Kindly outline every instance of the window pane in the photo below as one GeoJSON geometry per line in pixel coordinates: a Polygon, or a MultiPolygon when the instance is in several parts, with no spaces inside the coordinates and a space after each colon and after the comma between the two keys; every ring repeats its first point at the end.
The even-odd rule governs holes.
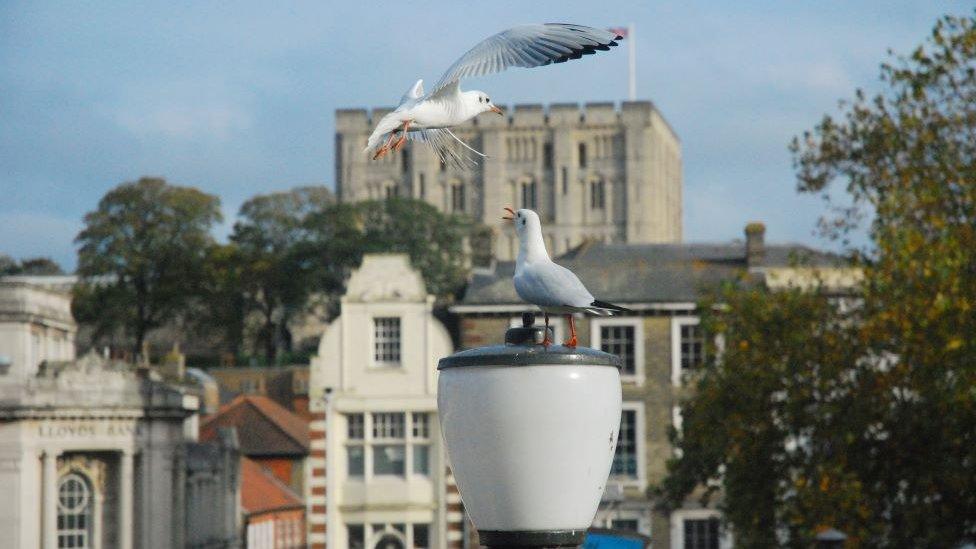
{"type": "Polygon", "coordinates": [[[612,476],[637,478],[637,468],[636,411],[632,410],[622,410],[617,445],[611,471],[612,476]]]}
{"type": "Polygon", "coordinates": [[[364,472],[364,450],[363,446],[356,445],[347,447],[347,470],[349,476],[363,476],[364,472]]]}
{"type": "Polygon", "coordinates": [[[430,470],[429,457],[429,446],[425,445],[415,445],[413,448],[413,473],[417,474],[428,475],[430,470]]]}
{"type": "Polygon", "coordinates": [[[400,363],[400,318],[394,317],[379,317],[374,319],[374,358],[377,363],[400,363]]]}
{"type": "Polygon", "coordinates": [[[684,533],[684,547],[687,549],[719,549],[719,522],[717,518],[710,518],[708,519],[685,519],[683,527],[684,533]]]}
{"type": "Polygon", "coordinates": [[[365,537],[364,526],[361,524],[347,524],[348,540],[350,549],[363,549],[365,544],[365,537]]]}
{"type": "Polygon", "coordinates": [[[636,371],[634,341],[634,336],[635,330],[633,326],[601,326],[601,350],[619,356],[622,361],[621,375],[635,375],[636,371]]]}
{"type": "Polygon", "coordinates": [[[373,445],[373,463],[375,475],[389,475],[404,476],[405,472],[405,446],[401,444],[395,445],[386,444],[388,445],[373,445]]]}
{"type": "Polygon", "coordinates": [[[681,365],[682,369],[693,369],[702,365],[704,360],[703,343],[703,337],[698,325],[686,324],[680,327],[681,351],[681,365]]]}
{"type": "Polygon", "coordinates": [[[429,415],[426,413],[412,413],[412,434],[413,438],[422,439],[429,438],[429,415]]]}
{"type": "Polygon", "coordinates": [[[372,414],[373,424],[372,432],[373,438],[386,439],[405,439],[405,413],[401,412],[395,412],[391,413],[387,412],[385,413],[376,413],[372,414]]]}
{"type": "Polygon", "coordinates": [[[429,547],[429,526],[426,524],[413,524],[413,532],[414,548],[421,548],[425,549],[429,547]]]}
{"type": "Polygon", "coordinates": [[[363,414],[349,414],[347,417],[348,430],[347,431],[349,439],[363,439],[364,433],[364,419],[363,414]]]}

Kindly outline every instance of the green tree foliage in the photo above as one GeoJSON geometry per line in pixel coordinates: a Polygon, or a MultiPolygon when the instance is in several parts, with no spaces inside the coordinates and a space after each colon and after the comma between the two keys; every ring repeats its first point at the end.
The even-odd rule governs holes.
{"type": "Polygon", "coordinates": [[[200,295],[208,249],[214,244],[209,230],[214,223],[220,221],[219,199],[193,188],[170,185],[158,178],[143,178],[135,182],[124,183],[108,192],[100,201],[97,209],[84,216],[85,227],[75,240],[80,246],[77,272],[82,278],[74,302],[76,318],[94,326],[96,332],[105,334],[121,330],[129,337],[134,353],[138,353],[148,332],[175,318],[182,312],[188,311],[192,302],[200,295]]]}
{"type": "Polygon", "coordinates": [[[29,258],[19,261],[19,262],[4,254],[0,254],[0,276],[9,275],[62,275],[64,273],[60,265],[51,259],[43,257],[29,258]]]}
{"type": "Polygon", "coordinates": [[[822,223],[826,233],[841,239],[869,218],[870,245],[854,253],[854,264],[864,271],[864,281],[841,307],[822,292],[771,292],[749,284],[730,285],[703,306],[703,324],[726,339],[723,354],[704,368],[693,396],[683,404],[683,429],[672,437],[680,455],[669,463],[669,478],[658,488],[667,505],[676,505],[690,494],[710,495],[702,486],[721,487],[726,514],[739,542],[748,547],[790,546],[809,547],[816,530],[829,524],[850,534],[852,547],[955,547],[976,538],[976,331],[976,18],[946,17],[937,23],[927,44],[881,68],[886,91],[870,99],[859,91],[838,120],[829,116],[792,144],[801,191],[844,200],[822,223]]]}
{"type": "Polygon", "coordinates": [[[297,262],[296,251],[305,236],[303,225],[307,216],[327,209],[333,202],[332,193],[325,187],[303,187],[284,192],[255,196],[242,205],[230,239],[236,248],[230,259],[236,259],[237,265],[228,262],[225,266],[233,271],[224,270],[224,282],[237,282],[245,313],[256,310],[262,318],[262,326],[259,337],[263,344],[264,354],[268,363],[273,363],[281,345],[290,346],[290,336],[287,329],[289,320],[297,313],[302,312],[311,292],[316,289],[309,280],[308,271],[297,262]]]}

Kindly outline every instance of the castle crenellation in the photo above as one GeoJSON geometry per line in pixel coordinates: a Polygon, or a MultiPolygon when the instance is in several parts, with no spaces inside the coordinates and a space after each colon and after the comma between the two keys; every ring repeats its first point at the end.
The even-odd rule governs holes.
{"type": "MultiPolygon", "coordinates": [[[[649,101],[624,102],[618,104],[613,102],[589,102],[582,105],[575,103],[554,103],[547,106],[539,103],[517,104],[503,109],[507,115],[503,118],[483,116],[474,119],[466,126],[475,127],[516,127],[580,125],[618,124],[624,122],[624,117],[645,115],[647,121],[655,110],[653,103],[649,101]]],[[[336,109],[336,130],[370,132],[375,122],[394,109],[387,107],[336,109]]]]}

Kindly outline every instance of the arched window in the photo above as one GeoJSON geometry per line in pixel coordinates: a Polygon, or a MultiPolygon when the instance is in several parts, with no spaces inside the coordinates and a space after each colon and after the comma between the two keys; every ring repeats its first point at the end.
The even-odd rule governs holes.
{"type": "Polygon", "coordinates": [[[90,484],[86,478],[77,472],[71,472],[61,478],[58,485],[57,520],[57,536],[59,548],[73,548],[88,549],[92,547],[93,496],[90,484]]]}

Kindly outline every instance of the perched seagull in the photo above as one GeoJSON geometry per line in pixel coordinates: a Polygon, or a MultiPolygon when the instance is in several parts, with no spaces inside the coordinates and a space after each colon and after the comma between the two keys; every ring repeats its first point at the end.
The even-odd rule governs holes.
{"type": "Polygon", "coordinates": [[[623,307],[595,299],[573,272],[551,261],[545,247],[539,218],[535,211],[527,209],[515,211],[506,207],[508,214],[503,219],[513,221],[520,245],[513,282],[517,293],[525,301],[541,308],[544,313],[546,330],[543,345],[551,343],[548,336],[549,314],[565,314],[568,318],[571,332],[570,339],[563,344],[569,347],[577,347],[577,341],[573,313],[586,312],[600,316],[610,316],[615,313],[633,311],[623,307]]]}
{"type": "Polygon", "coordinates": [[[364,152],[372,153],[374,161],[392,150],[399,151],[407,139],[416,139],[429,145],[443,162],[462,168],[475,166],[478,160],[472,155],[487,156],[461,141],[449,128],[465,123],[483,112],[503,113],[484,91],[460,91],[459,84],[462,78],[494,74],[513,66],[529,68],[564,62],[616,46],[621,36],[612,31],[571,24],[549,23],[517,26],[487,38],[463,55],[446,71],[430,92],[425,94],[422,79],[417,81],[403,96],[397,108],[379,121],[369,138],[364,152]],[[467,151],[455,149],[452,141],[457,141],[467,151]],[[400,137],[394,141],[399,131],[400,137]]]}

